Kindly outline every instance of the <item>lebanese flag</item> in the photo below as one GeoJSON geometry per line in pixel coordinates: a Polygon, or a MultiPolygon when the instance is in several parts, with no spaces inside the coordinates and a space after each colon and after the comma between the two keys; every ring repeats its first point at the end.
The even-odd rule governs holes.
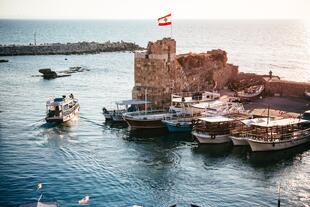
{"type": "Polygon", "coordinates": [[[172,24],[171,17],[171,13],[167,15],[162,17],[158,18],[158,26],[164,26],[171,25],[172,24]]]}

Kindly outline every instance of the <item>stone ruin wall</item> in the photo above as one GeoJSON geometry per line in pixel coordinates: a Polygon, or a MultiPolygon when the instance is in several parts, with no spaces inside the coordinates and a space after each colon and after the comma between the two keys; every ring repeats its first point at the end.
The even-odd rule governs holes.
{"type": "Polygon", "coordinates": [[[280,95],[278,96],[291,97],[304,97],[304,92],[306,91],[310,91],[310,83],[297,82],[293,81],[278,80],[275,80],[271,81],[266,81],[265,86],[265,95],[272,96],[273,96],[276,94],[280,95]]]}
{"type": "Polygon", "coordinates": [[[156,106],[163,106],[170,103],[170,99],[171,93],[186,92],[194,92],[208,90],[219,90],[227,87],[233,90],[241,90],[252,85],[261,84],[265,85],[264,95],[271,96],[277,95],[291,97],[303,97],[305,89],[310,91],[310,83],[302,83],[298,82],[281,80],[276,78],[269,80],[268,76],[260,75],[249,73],[238,73],[238,66],[227,63],[227,53],[220,49],[209,51],[205,53],[189,53],[176,55],[176,41],[170,38],[166,38],[153,42],[149,42],[146,52],[136,52],[134,61],[135,73],[135,85],[132,91],[132,97],[135,99],[144,99],[145,95],[145,89],[147,89],[148,99],[153,102],[156,106]]]}
{"type": "Polygon", "coordinates": [[[148,99],[158,106],[162,106],[170,102],[171,93],[188,91],[193,92],[206,90],[221,89],[227,85],[228,81],[238,74],[238,67],[231,64],[227,64],[227,55],[225,51],[219,50],[213,50],[206,53],[199,53],[201,54],[192,53],[176,55],[176,41],[170,38],[166,38],[153,42],[149,42],[146,52],[136,52],[134,62],[135,85],[132,92],[133,99],[144,99],[145,89],[147,89],[148,99]]]}

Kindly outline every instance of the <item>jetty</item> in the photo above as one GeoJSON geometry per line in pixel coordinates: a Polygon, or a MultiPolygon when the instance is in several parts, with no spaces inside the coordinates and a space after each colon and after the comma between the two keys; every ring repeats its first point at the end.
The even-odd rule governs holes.
{"type": "Polygon", "coordinates": [[[13,44],[9,45],[0,45],[0,56],[8,56],[29,55],[60,55],[83,54],[92,54],[104,52],[110,52],[127,51],[134,52],[132,51],[144,49],[135,43],[122,41],[114,42],[107,41],[103,43],[95,42],[88,42],[66,43],[46,43],[38,45],[37,44],[21,45],[17,45],[13,44]]]}

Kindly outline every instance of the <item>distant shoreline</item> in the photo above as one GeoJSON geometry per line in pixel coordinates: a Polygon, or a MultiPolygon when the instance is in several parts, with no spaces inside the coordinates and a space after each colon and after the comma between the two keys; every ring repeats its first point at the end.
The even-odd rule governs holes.
{"type": "Polygon", "coordinates": [[[93,42],[88,42],[66,43],[46,43],[38,45],[31,44],[27,45],[17,45],[13,44],[7,45],[0,45],[0,56],[13,56],[34,55],[60,55],[83,54],[94,54],[104,52],[132,51],[144,49],[137,44],[130,42],[126,42],[122,41],[118,42],[112,42],[108,41],[103,43],[93,42]]]}

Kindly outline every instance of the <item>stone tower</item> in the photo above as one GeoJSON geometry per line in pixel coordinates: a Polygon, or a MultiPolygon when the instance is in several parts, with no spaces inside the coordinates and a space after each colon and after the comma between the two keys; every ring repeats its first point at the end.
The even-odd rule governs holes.
{"type": "Polygon", "coordinates": [[[132,93],[133,99],[144,99],[146,90],[148,99],[156,106],[163,106],[168,103],[170,103],[171,93],[177,93],[187,91],[194,92],[208,90],[216,90],[221,89],[226,86],[228,82],[238,74],[238,67],[227,63],[227,55],[225,51],[219,49],[197,54],[195,53],[191,53],[176,55],[176,40],[169,38],[165,38],[154,42],[149,42],[146,51],[142,52],[135,52],[134,59],[134,74],[135,84],[132,93]]]}
{"type": "Polygon", "coordinates": [[[176,67],[176,40],[169,38],[165,38],[154,42],[149,42],[146,51],[142,52],[136,52],[134,56],[134,65],[135,69],[134,73],[135,85],[132,92],[133,99],[144,99],[145,93],[146,88],[147,90],[147,95],[148,99],[152,101],[155,105],[160,106],[164,103],[170,100],[170,95],[173,90],[177,90],[179,86],[175,85],[177,80],[174,76],[178,70],[176,67]]]}

